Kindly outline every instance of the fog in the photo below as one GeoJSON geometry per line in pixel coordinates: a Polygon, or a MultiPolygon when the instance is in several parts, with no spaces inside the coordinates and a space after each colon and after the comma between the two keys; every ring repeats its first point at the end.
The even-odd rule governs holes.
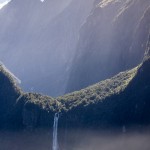
{"type": "Polygon", "coordinates": [[[23,1],[17,0],[13,0],[0,10],[0,59],[11,72],[13,72],[22,82],[21,87],[26,91],[38,92],[54,96],[63,94],[65,90],[65,87],[71,62],[75,51],[75,47],[77,42],[80,28],[82,24],[91,11],[92,7],[93,0],[45,0],[43,3],[39,0],[27,0],[23,1]],[[86,2],[86,6],[84,10],[83,8],[86,2]]]}
{"type": "MultiPolygon", "coordinates": [[[[124,132],[115,132],[103,131],[85,130],[81,130],[77,129],[79,130],[73,130],[61,131],[60,129],[58,133],[59,139],[58,138],[59,144],[59,150],[142,150],[149,150],[150,148],[150,142],[149,144],[150,136],[149,131],[135,131],[123,133],[124,132]]],[[[52,131],[50,130],[43,130],[39,130],[30,132],[24,131],[17,132],[13,131],[14,132],[9,132],[1,131],[0,134],[0,145],[2,150],[33,150],[51,150],[52,148],[52,131]]]]}
{"type": "Polygon", "coordinates": [[[22,87],[24,91],[37,92],[53,96],[63,95],[63,94],[81,89],[105,79],[111,77],[120,72],[137,66],[142,60],[145,52],[148,34],[149,34],[149,18],[150,1],[134,0],[121,0],[119,1],[109,0],[47,0],[43,1],[39,0],[27,0],[23,1],[19,0],[13,0],[0,10],[0,59],[10,71],[22,81],[21,87],[22,87]],[[134,13],[134,17],[129,17],[133,15],[134,13]]]}

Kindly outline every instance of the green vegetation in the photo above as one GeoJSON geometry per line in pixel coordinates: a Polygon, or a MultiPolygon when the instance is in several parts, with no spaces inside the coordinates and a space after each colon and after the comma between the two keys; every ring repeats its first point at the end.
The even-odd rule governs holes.
{"type": "Polygon", "coordinates": [[[78,107],[76,106],[81,105],[86,106],[92,103],[102,102],[107,98],[115,94],[118,94],[123,91],[130,82],[134,77],[136,74],[139,67],[139,66],[129,71],[119,73],[119,74],[110,79],[108,79],[104,81],[102,81],[96,84],[82,90],[65,95],[61,97],[58,97],[57,99],[62,105],[62,109],[66,110],[66,111],[71,109],[74,107],[78,107]]]}
{"type": "Polygon", "coordinates": [[[139,67],[139,66],[129,71],[122,72],[115,76],[110,79],[105,80],[81,90],[73,92],[73,93],[58,97],[59,98],[53,98],[48,96],[44,96],[39,94],[33,93],[28,93],[24,94],[24,98],[27,99],[27,105],[28,103],[33,104],[39,106],[39,108],[45,110],[50,111],[50,110],[55,112],[56,111],[67,111],[78,106],[78,105],[87,106],[98,102],[102,102],[107,98],[112,96],[113,95],[118,94],[123,91],[130,82],[134,77],[136,74],[139,67]]]}
{"type": "Polygon", "coordinates": [[[26,104],[24,105],[28,105],[30,104],[38,106],[39,108],[47,111],[51,111],[55,112],[58,111],[58,105],[59,103],[53,98],[48,96],[44,96],[40,94],[32,93],[25,93],[23,96],[25,100],[26,98],[26,104]]]}
{"type": "Polygon", "coordinates": [[[119,74],[109,79],[105,80],[81,90],[62,96],[55,98],[50,97],[35,93],[26,93],[22,92],[8,72],[4,70],[3,66],[0,66],[0,79],[1,84],[0,89],[0,95],[1,99],[0,104],[0,121],[13,125],[23,127],[52,126],[54,113],[61,112],[61,116],[60,121],[62,126],[65,125],[65,120],[71,127],[75,126],[90,125],[99,126],[102,124],[106,126],[108,125],[112,126],[115,124],[122,125],[127,122],[134,123],[141,122],[141,117],[146,123],[149,117],[144,117],[150,109],[146,106],[149,106],[149,92],[150,88],[149,77],[150,60],[148,57],[142,64],[135,68],[131,70],[119,73],[119,74]]]}
{"type": "MultiPolygon", "coordinates": [[[[0,68],[1,82],[2,82],[5,84],[3,80],[1,79],[4,78],[5,78],[5,82],[9,82],[10,85],[16,92],[17,93],[21,94],[22,92],[21,88],[18,86],[17,85],[13,78],[9,73],[10,72],[8,72],[4,69],[3,65],[0,64],[0,68]]],[[[2,83],[1,84],[2,87],[2,83]]]]}

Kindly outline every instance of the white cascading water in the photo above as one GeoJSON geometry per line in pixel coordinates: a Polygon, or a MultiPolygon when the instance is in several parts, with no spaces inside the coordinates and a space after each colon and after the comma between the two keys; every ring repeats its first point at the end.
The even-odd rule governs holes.
{"type": "Polygon", "coordinates": [[[53,141],[52,150],[58,150],[59,149],[58,142],[58,136],[57,138],[58,134],[58,123],[59,117],[59,113],[55,113],[54,118],[53,132],[53,141]]]}

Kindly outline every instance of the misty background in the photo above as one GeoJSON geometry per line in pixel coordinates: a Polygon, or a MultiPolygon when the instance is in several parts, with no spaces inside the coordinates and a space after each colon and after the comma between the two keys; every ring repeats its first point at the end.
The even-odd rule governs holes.
{"type": "Polygon", "coordinates": [[[79,30],[85,19],[91,10],[93,0],[45,0],[43,3],[39,0],[28,0],[24,1],[16,0],[12,0],[11,2],[0,10],[0,34],[1,32],[0,41],[0,59],[22,82],[21,87],[26,91],[38,92],[54,96],[63,94],[65,92],[66,82],[69,74],[68,74],[73,56],[75,52],[75,49],[79,34],[79,30]],[[86,6],[83,10],[83,8],[86,2],[86,6]]]}
{"type": "MultiPolygon", "coordinates": [[[[149,131],[134,131],[125,133],[123,132],[98,131],[98,132],[94,130],[81,130],[75,129],[77,130],[67,130],[67,133],[64,131],[59,130],[58,134],[59,148],[62,150],[97,150],[101,149],[102,150],[114,150],[118,149],[125,150],[149,150],[150,148],[149,142],[150,138],[149,131]]],[[[0,137],[1,149],[6,150],[10,149],[13,150],[27,150],[25,149],[32,150],[50,150],[52,146],[52,131],[50,130],[45,130],[39,129],[39,130],[31,132],[27,132],[19,131],[21,132],[10,131],[6,131],[0,132],[0,137]]]]}
{"type": "Polygon", "coordinates": [[[3,150],[35,150],[48,150],[52,148],[52,129],[37,129],[38,126],[53,125],[53,116],[56,111],[60,110],[64,116],[60,122],[58,129],[58,136],[59,146],[61,150],[100,150],[114,150],[118,149],[125,150],[150,150],[149,139],[150,141],[149,127],[141,126],[144,124],[149,124],[149,61],[145,61],[141,68],[131,74],[127,72],[121,73],[117,76],[85,90],[55,99],[37,94],[26,94],[20,91],[16,84],[11,82],[11,78],[19,82],[24,91],[40,93],[55,96],[81,89],[95,83],[110,77],[120,72],[131,68],[141,63],[144,57],[145,49],[148,54],[149,50],[150,20],[150,0],[43,0],[27,0],[23,1],[19,0],[4,1],[0,1],[0,64],[4,64],[9,70],[1,66],[1,106],[1,113],[0,118],[2,127],[7,128],[6,124],[17,127],[17,131],[5,130],[0,130],[0,148],[3,150]],[[111,126],[116,124],[120,124],[116,131],[92,130],[94,127],[107,124],[111,126]],[[125,124],[138,123],[137,131],[135,128],[129,130],[125,124]],[[82,127],[77,129],[78,124],[82,127]],[[24,129],[19,130],[19,127],[24,129]]]}
{"type": "Polygon", "coordinates": [[[63,95],[63,94],[81,89],[110,77],[122,71],[133,68],[141,62],[143,58],[150,29],[150,0],[122,0],[118,1],[114,0],[47,0],[43,1],[37,0],[27,0],[23,1],[17,0],[12,0],[0,10],[0,61],[21,80],[21,86],[24,91],[35,92],[53,96],[63,95]]]}

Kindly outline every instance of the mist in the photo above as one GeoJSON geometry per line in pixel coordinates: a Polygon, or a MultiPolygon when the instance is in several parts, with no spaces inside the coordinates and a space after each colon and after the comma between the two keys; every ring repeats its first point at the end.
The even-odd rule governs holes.
{"type": "MultiPolygon", "coordinates": [[[[59,140],[58,138],[59,145],[59,149],[64,150],[101,150],[133,150],[149,150],[150,146],[149,142],[150,138],[149,130],[142,131],[138,131],[126,132],[127,133],[121,132],[100,131],[90,130],[85,130],[75,129],[73,130],[67,130],[67,132],[59,130],[58,132],[59,140]]],[[[44,150],[48,150],[52,149],[52,131],[50,130],[44,130],[40,129],[35,131],[30,132],[25,131],[27,132],[22,131],[18,132],[12,131],[14,132],[6,131],[0,132],[0,141],[1,149],[6,150],[10,149],[13,150],[44,150]]]]}
{"type": "Polygon", "coordinates": [[[150,87],[149,76],[149,70],[150,63],[149,59],[150,27],[150,0],[12,0],[8,3],[0,0],[0,104],[0,150],[150,150],[150,127],[142,127],[150,124],[149,115],[149,91],[150,87]],[[60,97],[56,96],[79,90],[88,86],[91,87],[60,97]],[[133,126],[135,127],[129,129],[125,126],[133,126]],[[63,117],[59,120],[59,115],[63,117]],[[134,125],[137,124],[137,130],[134,125]],[[108,128],[114,128],[110,131],[108,128]],[[96,83],[96,85],[89,86],[96,83]],[[43,95],[50,95],[51,97],[43,95]],[[136,68],[129,70],[134,67],[136,68]]]}
{"type": "Polygon", "coordinates": [[[1,34],[0,39],[0,59],[11,72],[13,72],[22,82],[21,87],[27,92],[38,92],[40,93],[54,96],[64,94],[66,83],[71,62],[74,54],[80,28],[82,24],[91,10],[93,5],[92,4],[93,0],[85,0],[81,1],[69,0],[45,0],[43,3],[39,0],[29,0],[23,1],[17,0],[13,0],[6,6],[0,10],[0,30],[1,34]],[[86,2],[86,7],[83,11],[82,7],[86,2]]]}
{"type": "Polygon", "coordinates": [[[29,0],[23,1],[17,0],[13,0],[0,10],[0,59],[10,71],[18,77],[22,82],[21,86],[25,92],[37,92],[43,94],[54,96],[62,95],[65,93],[76,91],[110,77],[120,72],[136,66],[142,61],[145,51],[149,29],[149,9],[150,3],[149,1],[133,0],[110,1],[100,0],[47,0],[43,1],[37,0],[29,0]],[[134,14],[133,18],[129,17],[134,14]]]}

